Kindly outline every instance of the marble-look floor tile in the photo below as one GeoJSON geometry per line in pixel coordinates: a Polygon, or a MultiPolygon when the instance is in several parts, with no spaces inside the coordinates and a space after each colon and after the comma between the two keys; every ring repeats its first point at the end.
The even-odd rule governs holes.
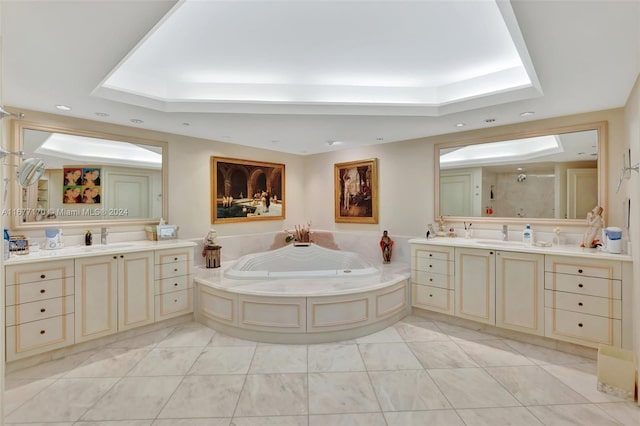
{"type": "Polygon", "coordinates": [[[382,413],[365,413],[361,414],[344,414],[322,415],[309,415],[309,426],[329,426],[327,425],[336,426],[386,426],[386,422],[382,413]]]}
{"type": "Polygon", "coordinates": [[[5,382],[5,388],[3,401],[3,410],[5,415],[11,413],[21,405],[32,398],[40,392],[54,383],[56,379],[7,379],[5,382]]]}
{"type": "Polygon", "coordinates": [[[402,337],[393,326],[391,326],[378,332],[365,336],[357,338],[356,341],[358,343],[384,343],[403,342],[402,337]]]}
{"type": "Polygon", "coordinates": [[[456,337],[461,339],[472,340],[495,340],[497,336],[490,334],[486,333],[476,330],[469,328],[456,325],[440,321],[433,321],[443,333],[445,333],[451,337],[456,337]]]}
{"type": "Polygon", "coordinates": [[[361,372],[343,372],[339,373],[309,373],[309,414],[329,414],[350,413],[377,412],[381,411],[367,373],[361,372]]]}
{"type": "Polygon", "coordinates": [[[116,377],[120,377],[124,376],[149,353],[151,349],[146,347],[137,349],[113,348],[104,348],[99,352],[92,356],[83,363],[66,374],[64,378],[116,377]]]}
{"type": "Polygon", "coordinates": [[[368,343],[358,345],[367,370],[369,371],[378,370],[401,370],[405,369],[414,370],[423,368],[421,364],[408,347],[406,343],[368,343]]]}
{"type": "Polygon", "coordinates": [[[512,347],[535,363],[540,365],[547,364],[569,364],[590,363],[594,363],[594,361],[583,357],[536,345],[512,340],[505,340],[505,343],[512,347]]]}
{"type": "Polygon", "coordinates": [[[307,345],[261,345],[256,348],[249,370],[249,374],[284,373],[307,373],[307,345]]]}
{"type": "Polygon", "coordinates": [[[6,374],[6,379],[53,379],[61,377],[80,365],[93,355],[100,352],[99,350],[90,350],[88,351],[84,351],[77,354],[70,355],[63,358],[46,362],[35,366],[22,369],[6,374]]]}
{"type": "Polygon", "coordinates": [[[552,426],[573,426],[577,425],[582,426],[619,426],[620,424],[610,417],[595,404],[573,404],[571,405],[557,405],[535,406],[526,407],[545,425],[552,426]]]}
{"type": "Polygon", "coordinates": [[[148,347],[154,347],[163,340],[173,331],[174,327],[169,327],[162,329],[137,335],[124,339],[116,341],[108,345],[109,347],[116,348],[121,348],[132,349],[148,347]]]}
{"type": "Polygon", "coordinates": [[[424,370],[404,370],[400,371],[375,371],[369,373],[377,397],[383,411],[402,411],[427,410],[451,408],[445,397],[440,391],[431,378],[424,370]]]}
{"type": "Polygon", "coordinates": [[[443,368],[451,368],[478,367],[477,363],[453,341],[433,341],[431,342],[412,342],[408,343],[409,347],[424,368],[428,369],[443,368]]]}
{"type": "Polygon", "coordinates": [[[202,418],[200,419],[156,419],[152,424],[152,426],[230,426],[231,418],[202,418]]]}
{"type": "Polygon", "coordinates": [[[432,322],[412,322],[414,323],[399,322],[394,326],[405,342],[421,342],[442,340],[449,341],[450,337],[444,333],[432,322]]]}
{"type": "Polygon", "coordinates": [[[122,379],[91,408],[82,416],[82,420],[116,420],[139,419],[154,419],[178,386],[183,378],[179,376],[169,376],[167,377],[126,377],[122,379]]]}
{"type": "Polygon", "coordinates": [[[258,343],[254,341],[247,340],[241,339],[234,337],[218,332],[216,332],[211,339],[208,346],[210,347],[221,346],[250,346],[255,347],[258,343]]]}
{"type": "Polygon", "coordinates": [[[257,417],[234,417],[231,422],[233,426],[308,426],[308,416],[259,416],[257,417]]]}
{"type": "Polygon", "coordinates": [[[489,374],[500,383],[515,397],[524,405],[568,404],[577,403],[584,403],[588,402],[585,398],[554,377],[539,366],[521,366],[517,367],[492,367],[485,369],[489,374]]]}
{"type": "Polygon", "coordinates": [[[25,403],[7,416],[5,420],[9,423],[14,422],[22,423],[33,422],[75,421],[100,398],[112,388],[118,379],[112,378],[102,379],[60,379],[40,392],[36,396],[25,403]]]}
{"type": "Polygon", "coordinates": [[[187,325],[176,327],[168,336],[158,343],[157,347],[202,347],[208,345],[212,338],[217,333],[209,327],[196,323],[188,323],[187,325]]]}
{"type": "Polygon", "coordinates": [[[153,421],[151,420],[123,420],[121,421],[101,421],[93,422],[95,421],[87,422],[81,421],[73,424],[73,426],[151,426],[153,421]]]}
{"type": "Polygon", "coordinates": [[[77,423],[71,422],[40,422],[38,423],[3,423],[4,426],[72,426],[76,424],[77,423]]]}
{"type": "Polygon", "coordinates": [[[502,340],[483,340],[475,341],[453,338],[452,340],[479,365],[484,367],[499,366],[510,366],[535,365],[532,361],[522,355],[502,340]]]}
{"type": "Polygon", "coordinates": [[[586,364],[575,364],[553,365],[547,364],[540,366],[546,371],[583,396],[590,402],[596,403],[605,402],[622,402],[624,400],[613,395],[598,391],[597,386],[597,365],[591,363],[586,364]]]}
{"type": "Polygon", "coordinates": [[[208,346],[199,356],[188,373],[190,375],[206,375],[229,374],[247,374],[255,350],[255,346],[242,346],[238,347],[232,346],[226,346],[216,347],[208,346]]]}
{"type": "Polygon", "coordinates": [[[497,425],[506,426],[542,426],[542,423],[529,411],[524,407],[510,407],[506,408],[491,408],[467,409],[457,410],[457,414],[461,417],[467,426],[493,426],[497,425]]]}
{"type": "Polygon", "coordinates": [[[128,376],[151,376],[186,375],[196,360],[200,355],[202,348],[198,347],[164,347],[162,348],[156,347],[149,352],[134,368],[129,371],[128,376]]]}
{"type": "Polygon", "coordinates": [[[640,425],[640,408],[637,403],[628,401],[629,402],[605,403],[598,404],[598,407],[604,411],[604,412],[624,426],[635,426],[640,425]]]}
{"type": "Polygon", "coordinates": [[[428,370],[429,374],[454,408],[474,408],[519,406],[521,405],[510,393],[485,371],[479,368],[457,368],[455,369],[438,369],[428,370]]]}
{"type": "Polygon", "coordinates": [[[210,417],[232,417],[245,379],[245,375],[223,375],[221,376],[188,376],[182,381],[158,416],[160,418],[187,418],[210,417]]]}
{"type": "Polygon", "coordinates": [[[365,366],[361,356],[357,345],[353,344],[319,344],[317,345],[308,345],[308,372],[328,372],[351,371],[365,371],[365,366]]]}
{"type": "Polygon", "coordinates": [[[430,411],[416,411],[394,412],[385,412],[384,415],[388,426],[423,426],[427,425],[432,426],[466,426],[457,414],[455,410],[432,410],[430,411]]]}
{"type": "Polygon", "coordinates": [[[300,373],[289,373],[285,374],[248,374],[234,415],[240,417],[290,415],[306,415],[308,411],[307,384],[307,375],[300,373]]]}

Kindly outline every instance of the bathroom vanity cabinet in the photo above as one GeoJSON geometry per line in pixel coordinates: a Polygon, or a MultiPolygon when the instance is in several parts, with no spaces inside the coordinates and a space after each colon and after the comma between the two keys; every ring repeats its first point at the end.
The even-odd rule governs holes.
{"type": "Polygon", "coordinates": [[[164,243],[141,241],[121,249],[115,247],[71,248],[13,257],[5,263],[6,293],[6,360],[12,361],[135,328],[193,311],[192,291],[193,243],[187,242],[164,243]]]}
{"type": "Polygon", "coordinates": [[[631,346],[631,300],[632,268],[631,261],[624,256],[602,256],[589,252],[585,255],[577,251],[548,250],[536,248],[502,249],[473,247],[473,241],[453,239],[445,246],[446,239],[436,245],[430,240],[412,240],[412,306],[455,316],[490,325],[596,348],[600,343],[622,347],[631,346]]]}

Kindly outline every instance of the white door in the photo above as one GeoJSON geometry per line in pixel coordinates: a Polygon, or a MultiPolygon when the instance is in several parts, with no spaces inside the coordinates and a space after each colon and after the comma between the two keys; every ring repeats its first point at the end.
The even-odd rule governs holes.
{"type": "Polygon", "coordinates": [[[583,169],[567,169],[567,214],[569,219],[582,219],[586,218],[588,212],[592,211],[594,207],[598,205],[598,170],[593,168],[583,169]]]}

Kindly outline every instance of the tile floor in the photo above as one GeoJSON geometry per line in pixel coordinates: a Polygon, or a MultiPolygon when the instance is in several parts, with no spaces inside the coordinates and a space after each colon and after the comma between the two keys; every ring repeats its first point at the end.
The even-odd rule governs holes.
{"type": "Polygon", "coordinates": [[[312,345],[270,345],[235,339],[193,322],[170,327],[6,375],[5,424],[88,425],[238,426],[269,425],[349,426],[408,425],[640,425],[640,407],[596,391],[596,364],[592,360],[459,327],[451,324],[411,316],[383,331],[351,341],[312,345]]]}

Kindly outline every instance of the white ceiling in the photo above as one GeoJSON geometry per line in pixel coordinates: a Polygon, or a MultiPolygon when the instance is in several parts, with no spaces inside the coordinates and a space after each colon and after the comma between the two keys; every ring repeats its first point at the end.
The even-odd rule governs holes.
{"type": "Polygon", "coordinates": [[[344,2],[204,1],[181,3],[170,1],[3,1],[1,5],[3,69],[2,95],[5,106],[56,113],[299,154],[309,154],[624,106],[640,68],[640,3],[636,1],[549,1],[527,0],[494,3],[483,0],[455,1],[362,1],[344,2]],[[57,104],[71,105],[71,112],[56,111],[57,104]],[[533,116],[520,117],[524,111],[535,111],[533,116]]]}

